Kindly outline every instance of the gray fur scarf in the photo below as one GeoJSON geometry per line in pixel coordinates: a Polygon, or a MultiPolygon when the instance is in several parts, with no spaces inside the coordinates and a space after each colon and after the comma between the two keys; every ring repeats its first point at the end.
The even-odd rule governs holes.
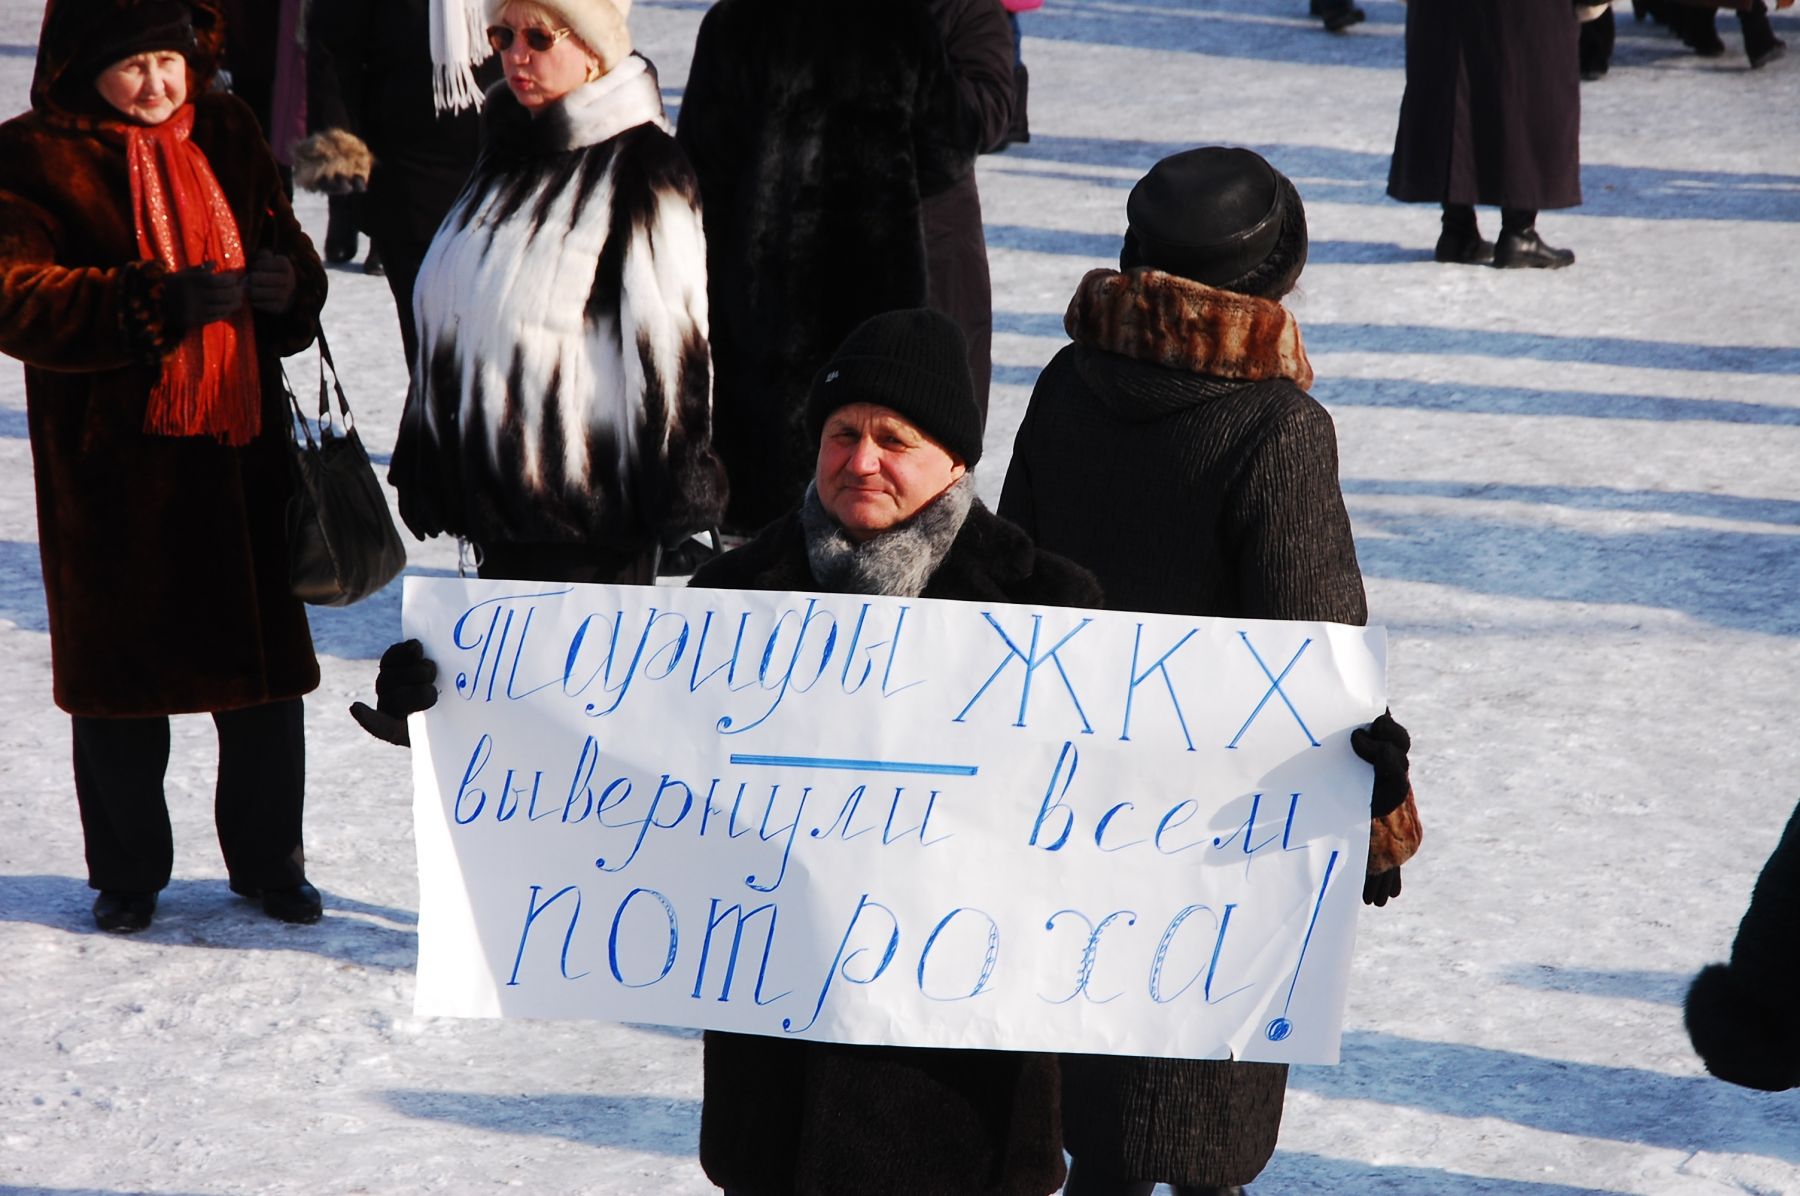
{"type": "Polygon", "coordinates": [[[976,499],[972,473],[967,473],[908,521],[863,543],[855,542],[823,508],[814,483],[808,486],[800,513],[809,564],[813,574],[823,587],[836,592],[911,597],[920,595],[949,552],[976,499]]]}

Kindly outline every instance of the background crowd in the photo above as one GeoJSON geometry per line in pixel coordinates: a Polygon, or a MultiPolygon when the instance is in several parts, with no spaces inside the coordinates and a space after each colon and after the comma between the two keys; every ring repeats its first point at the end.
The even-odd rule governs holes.
{"type": "MultiPolygon", "coordinates": [[[[765,582],[758,553],[792,552],[782,579],[832,584],[805,513],[817,501],[834,525],[858,527],[831,507],[826,449],[835,434],[876,454],[864,474],[884,476],[882,435],[820,397],[819,367],[854,360],[900,363],[904,372],[958,380],[947,397],[931,386],[858,392],[846,408],[870,405],[904,417],[964,470],[981,456],[992,303],[971,162],[1018,132],[1019,47],[999,5],[976,3],[876,10],[782,29],[779,12],[724,0],[703,21],[678,129],[669,128],[649,63],[631,53],[625,5],[504,3],[487,33],[506,72],[483,115],[468,180],[452,193],[405,294],[395,280],[403,350],[414,376],[392,479],[415,532],[449,532],[471,542],[484,575],[651,581],[663,554],[698,530],[751,534],[779,520],[739,550],[701,568],[700,584],[765,582]],[[827,95],[806,64],[850,61],[858,93],[827,95]],[[560,240],[540,269],[512,270],[551,227],[560,240]],[[863,154],[870,130],[893,127],[899,153],[863,154]],[[731,417],[759,444],[737,448],[725,430],[731,417]],[[879,313],[914,312],[898,332],[879,313]],[[901,289],[850,301],[870,284],[901,289]],[[509,263],[504,277],[483,276],[489,261],[509,263]],[[604,209],[585,203],[590,191],[609,197],[604,209]]],[[[109,682],[99,699],[81,689],[83,652],[129,657],[145,634],[112,645],[100,638],[113,604],[52,614],[58,701],[74,718],[76,787],[103,928],[138,929],[152,917],[155,893],[168,882],[168,847],[149,852],[148,871],[117,871],[107,837],[122,838],[127,856],[161,839],[119,828],[120,814],[160,809],[168,714],[211,711],[220,725],[219,832],[235,890],[257,897],[274,917],[303,922],[319,915],[300,868],[298,695],[317,680],[269,681],[282,642],[266,630],[299,613],[266,560],[282,540],[271,516],[282,470],[253,456],[280,447],[285,409],[271,410],[273,358],[308,341],[323,299],[323,272],[285,207],[282,158],[212,86],[203,64],[175,86],[155,74],[172,54],[187,63],[218,64],[229,24],[211,5],[118,4],[111,21],[61,0],[39,46],[40,90],[16,135],[53,139],[7,159],[21,173],[0,179],[16,215],[5,314],[8,349],[30,364],[31,428],[40,486],[40,520],[52,612],[63,612],[58,588],[137,592],[147,571],[129,547],[168,550],[170,537],[72,517],[87,502],[126,503],[91,479],[47,491],[45,478],[81,477],[65,446],[95,447],[97,413],[112,409],[47,397],[58,384],[144,389],[121,409],[133,422],[104,435],[158,472],[128,488],[145,520],[190,530],[244,503],[246,568],[260,580],[234,609],[254,611],[262,639],[251,649],[212,648],[234,622],[224,614],[173,646],[227,669],[222,693],[196,677],[187,657],[148,659],[131,674],[154,687],[154,697],[135,700],[109,682]],[[216,325],[237,328],[236,355],[246,363],[223,386],[203,387],[184,423],[163,424],[157,404],[190,360],[180,345],[211,338],[216,325]],[[232,795],[241,791],[231,759],[252,760],[258,787],[286,768],[292,791],[275,847],[239,848],[232,795]],[[46,323],[90,303],[105,318],[57,321],[59,331],[114,338],[78,348],[82,369],[69,372],[46,323]],[[103,775],[133,756],[84,738],[145,726],[147,754],[117,779],[103,775]],[[167,203],[180,233],[166,248],[145,231],[157,227],[155,188],[141,179],[175,179],[167,203]],[[245,711],[288,720],[249,749],[229,729],[245,711]],[[91,78],[143,59],[135,91],[113,94],[91,78]],[[102,266],[57,255],[64,244],[105,245],[117,260],[102,266]],[[192,490],[211,468],[261,498],[192,490]],[[70,170],[65,144],[119,161],[70,170]],[[145,502],[162,485],[205,516],[145,502]],[[112,200],[113,229],[81,228],[112,200]],[[53,184],[71,179],[91,190],[60,200],[53,184]],[[139,131],[194,122],[168,141],[139,131]],[[155,466],[155,449],[187,454],[180,463],[155,466]],[[225,131],[212,135],[201,118],[216,109],[225,131]],[[80,412],[81,425],[58,431],[54,421],[80,412]]],[[[1070,306],[1071,362],[1045,371],[1012,459],[1001,507],[1043,546],[1075,558],[1116,602],[1141,608],[1361,621],[1367,617],[1340,499],[1328,418],[1303,392],[1312,379],[1303,352],[1284,352],[1278,326],[1267,349],[1226,363],[1204,346],[1220,343],[1216,321],[1271,320],[1307,258],[1298,192],[1262,159],[1182,177],[1179,154],[1140,182],[1128,210],[1120,278],[1176,297],[1111,292],[1090,275],[1070,306]],[[1258,558],[1254,546],[1343,601],[1290,600],[1281,574],[1244,576],[1229,597],[1201,598],[1228,570],[1188,580],[1132,571],[1156,558],[1092,528],[1093,501],[1059,515],[1055,503],[1084,493],[1030,485],[1038,437],[1083,390],[1108,393],[1095,410],[1151,396],[1168,417],[1159,390],[1196,387],[1206,419],[1243,404],[1254,423],[1272,400],[1313,442],[1273,451],[1226,439],[1217,452],[1226,466],[1183,461],[1202,479],[1246,461],[1271,470],[1229,502],[1222,544],[1196,549],[1236,568],[1258,558]],[[1171,302],[1201,328],[1171,343],[1132,330],[1108,306],[1171,302]],[[1187,283],[1269,305],[1227,305],[1227,313],[1182,291],[1187,283]],[[1280,492],[1293,482],[1322,486],[1323,497],[1294,501],[1280,492]],[[1225,228],[1187,227],[1196,211],[1231,215],[1225,228]]],[[[1568,252],[1545,247],[1533,228],[1537,211],[1578,202],[1575,13],[1542,5],[1540,41],[1518,7],[1477,16],[1416,1],[1408,25],[1408,90],[1388,189],[1397,198],[1442,204],[1438,260],[1564,266],[1568,252]],[[1477,56],[1442,48],[1504,45],[1508,35],[1545,50],[1538,94],[1564,101],[1548,116],[1477,56]],[[1483,253],[1474,204],[1502,208],[1502,233],[1483,253]],[[1448,159],[1419,161],[1418,147],[1449,144],[1448,159]]],[[[1230,1122],[1208,1159],[1244,1146],[1251,1161],[1189,1177],[1116,1158],[1093,1192],[1158,1178],[1219,1191],[1253,1178],[1275,1146],[1280,1084],[1259,1136],[1230,1122]]],[[[373,202],[386,186],[397,211],[414,215],[450,188],[429,180],[380,182],[383,150],[365,168],[332,159],[312,177],[373,202]]],[[[1059,471],[1102,463],[1106,436],[1092,428],[1050,436],[1044,449],[1059,471]]],[[[1050,1191],[1061,1163],[1019,1169],[983,1156],[991,1191],[1050,1191]]],[[[914,573],[920,593],[957,557],[973,501],[914,573]]],[[[1066,1124],[1141,1128],[1144,1106],[1117,1099],[1066,1124]]],[[[733,1191],[790,1190],[795,1175],[730,1179],[729,1163],[716,1163],[733,1191]]],[[[900,522],[926,534],[926,509],[942,514],[963,473],[900,522]]],[[[1029,600],[1098,604],[1100,591],[1072,582],[1029,600]]],[[[1178,449],[1216,433],[1166,423],[1155,439],[1178,449]]],[[[1179,510],[1179,493],[1146,504],[1147,518],[1179,510]]],[[[1730,999],[1764,1007],[1755,983],[1729,989],[1730,999]]],[[[984,565],[1007,559],[987,529],[984,565]]],[[[232,347],[206,347],[203,377],[232,347]]],[[[965,1174],[942,1180],[945,1190],[977,1190],[965,1174]]],[[[178,581],[212,577],[204,568],[171,569],[178,581]]],[[[1185,1110],[1231,1099],[1203,1091],[1185,1110]]]]}

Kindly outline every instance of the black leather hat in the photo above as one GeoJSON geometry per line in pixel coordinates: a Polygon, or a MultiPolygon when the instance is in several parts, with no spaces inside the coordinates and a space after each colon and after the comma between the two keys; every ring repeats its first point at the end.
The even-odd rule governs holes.
{"type": "Polygon", "coordinates": [[[1242,277],[1266,259],[1281,232],[1284,212],[1279,174],[1264,158],[1249,149],[1215,146],[1187,150],[1162,159],[1134,186],[1127,203],[1128,223],[1139,263],[1216,287],[1242,277]]]}

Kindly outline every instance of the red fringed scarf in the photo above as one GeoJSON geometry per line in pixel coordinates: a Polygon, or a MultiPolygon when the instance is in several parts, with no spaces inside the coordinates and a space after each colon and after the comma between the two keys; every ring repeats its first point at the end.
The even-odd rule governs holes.
{"type": "MultiPolygon", "coordinates": [[[[172,273],[208,263],[217,270],[242,271],[247,263],[236,221],[203,152],[189,140],[195,118],[192,105],[185,105],[160,125],[127,127],[126,152],[139,253],[172,273]]],[[[261,397],[251,314],[247,304],[229,318],[187,330],[180,344],[164,359],[161,377],[151,392],[144,430],[160,436],[211,436],[230,446],[243,446],[260,432],[261,397]]]]}

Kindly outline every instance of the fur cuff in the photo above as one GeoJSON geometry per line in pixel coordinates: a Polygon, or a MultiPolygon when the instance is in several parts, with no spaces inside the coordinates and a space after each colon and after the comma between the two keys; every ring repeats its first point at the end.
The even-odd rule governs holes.
{"type": "Polygon", "coordinates": [[[1422,827],[1411,787],[1400,805],[1383,817],[1371,820],[1371,835],[1367,868],[1367,873],[1373,875],[1399,867],[1415,856],[1422,841],[1422,827]]]}
{"type": "Polygon", "coordinates": [[[121,271],[122,300],[119,309],[120,327],[130,353],[142,359],[158,360],[181,340],[184,331],[167,320],[165,293],[166,271],[158,263],[141,261],[127,264],[121,271]]]}
{"type": "Polygon", "coordinates": [[[1213,377],[1249,381],[1286,378],[1307,390],[1315,377],[1303,347],[1299,326],[1289,311],[1279,303],[1222,290],[1149,268],[1139,268],[1125,274],[1103,268],[1090,271],[1079,285],[1065,316],[1065,330],[1076,343],[1140,360],[1213,377]]]}
{"type": "Polygon", "coordinates": [[[1702,970],[1693,983],[1685,1001],[1684,1018],[1689,1037],[1709,1072],[1727,1082],[1764,1091],[1783,1091],[1800,1086],[1800,1019],[1793,1014],[1792,994],[1760,994],[1742,984],[1733,969],[1715,963],[1702,970]],[[1763,999],[1766,995],[1784,1004],[1772,1007],[1763,999]]]}
{"type": "Polygon", "coordinates": [[[303,189],[331,194],[345,194],[366,189],[374,163],[374,156],[365,142],[348,130],[332,128],[314,134],[297,143],[292,150],[295,185],[303,189]]]}

